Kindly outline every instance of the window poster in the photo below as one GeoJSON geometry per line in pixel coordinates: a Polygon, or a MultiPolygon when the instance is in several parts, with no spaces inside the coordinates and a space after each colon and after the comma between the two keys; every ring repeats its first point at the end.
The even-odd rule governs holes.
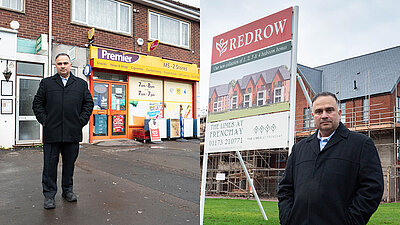
{"type": "Polygon", "coordinates": [[[141,77],[130,77],[129,82],[129,125],[144,126],[144,119],[153,119],[162,118],[164,108],[162,102],[163,98],[162,94],[163,86],[162,80],[145,78],[141,77]]]}
{"type": "Polygon", "coordinates": [[[192,104],[193,97],[192,88],[192,84],[188,83],[175,82],[165,81],[165,87],[164,91],[165,99],[165,118],[178,119],[182,117],[185,118],[193,118],[193,111],[192,107],[193,103],[192,104]]]}

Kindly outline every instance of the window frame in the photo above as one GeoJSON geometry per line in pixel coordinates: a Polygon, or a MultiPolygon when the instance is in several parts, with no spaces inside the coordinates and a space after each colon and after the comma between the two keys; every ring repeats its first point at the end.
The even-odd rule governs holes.
{"type": "Polygon", "coordinates": [[[303,113],[303,129],[309,130],[307,129],[313,129],[314,127],[314,119],[312,115],[312,108],[304,108],[303,113]]]}
{"type": "Polygon", "coordinates": [[[284,101],[284,88],[283,86],[281,87],[275,88],[274,91],[274,103],[279,103],[284,101]],[[281,90],[281,94],[279,95],[278,95],[275,93],[279,90],[281,90]],[[280,98],[279,102],[278,100],[277,102],[276,98],[280,98]]]}
{"type": "Polygon", "coordinates": [[[266,91],[264,90],[262,91],[257,92],[257,106],[264,105],[265,105],[266,101],[266,91]],[[259,94],[262,94],[263,96],[260,100],[259,96],[260,98],[259,94]],[[259,101],[263,100],[261,101],[263,101],[262,104],[259,104],[259,101]]]}
{"type": "Polygon", "coordinates": [[[400,96],[396,96],[396,122],[399,123],[400,123],[400,96]]]}
{"type": "Polygon", "coordinates": [[[231,109],[237,109],[238,107],[238,96],[233,96],[231,99],[231,109]],[[236,99],[236,100],[234,103],[233,100],[236,99]],[[232,106],[236,105],[235,106],[235,107],[232,106]]]}
{"type": "Polygon", "coordinates": [[[346,122],[346,102],[341,102],[340,104],[341,114],[342,112],[341,116],[341,120],[340,120],[344,125],[346,122]]]}
{"type": "Polygon", "coordinates": [[[16,12],[25,13],[25,4],[26,0],[17,0],[21,2],[21,7],[20,11],[19,9],[16,9],[4,6],[2,4],[4,0],[0,0],[0,9],[3,9],[16,12]]]}
{"type": "Polygon", "coordinates": [[[43,63],[37,62],[33,62],[21,60],[17,60],[15,63],[16,68],[15,72],[16,70],[16,75],[19,76],[38,77],[44,77],[45,71],[45,64],[43,63]],[[43,69],[42,70],[42,75],[32,75],[28,74],[18,73],[18,69],[19,63],[34,64],[41,65],[43,69]]]}
{"type": "Polygon", "coordinates": [[[370,102],[369,98],[365,97],[364,99],[363,97],[362,104],[362,120],[365,124],[366,123],[369,121],[369,112],[370,102]],[[367,103],[368,105],[365,104],[367,103]]]}
{"type": "Polygon", "coordinates": [[[110,29],[102,27],[95,25],[89,24],[88,20],[89,12],[89,0],[84,0],[85,2],[85,9],[86,7],[85,14],[85,22],[79,21],[75,19],[75,5],[76,0],[72,0],[71,3],[71,23],[97,29],[110,32],[115,33],[131,36],[132,36],[132,19],[133,15],[132,11],[133,5],[130,3],[124,1],[112,0],[107,0],[109,1],[116,2],[118,6],[117,7],[117,29],[115,30],[110,29]],[[129,32],[123,31],[120,30],[121,19],[120,15],[121,7],[119,6],[124,5],[128,7],[129,17],[128,22],[129,32]]]}
{"type": "Polygon", "coordinates": [[[190,49],[191,45],[191,23],[188,21],[184,20],[159,12],[151,10],[148,10],[148,40],[151,41],[159,40],[159,42],[165,44],[174,46],[186,49],[190,49]],[[160,39],[160,16],[163,16],[173,20],[179,21],[179,27],[180,32],[179,37],[180,42],[179,45],[165,41],[160,39]],[[152,14],[157,16],[157,38],[152,37],[151,34],[152,25],[151,20],[151,16],[152,14]],[[182,44],[183,42],[183,35],[182,31],[183,29],[183,25],[181,24],[187,24],[188,26],[188,45],[186,46],[182,44]]]}
{"type": "Polygon", "coordinates": [[[248,108],[252,106],[252,93],[246,93],[248,94],[244,94],[243,97],[243,107],[245,108],[249,107],[248,108]],[[246,101],[246,96],[249,96],[249,100],[246,101]],[[248,107],[247,105],[246,107],[246,103],[249,103],[248,107]]]}

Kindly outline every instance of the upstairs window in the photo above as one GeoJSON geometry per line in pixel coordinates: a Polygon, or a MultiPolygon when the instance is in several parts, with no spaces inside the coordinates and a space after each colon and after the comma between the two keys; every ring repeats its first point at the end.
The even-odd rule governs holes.
{"type": "Polygon", "coordinates": [[[0,4],[1,8],[4,8],[19,11],[23,11],[24,0],[0,0],[0,4]]]}
{"type": "Polygon", "coordinates": [[[366,123],[369,121],[369,100],[366,96],[363,100],[363,122],[366,123]]]}
{"type": "Polygon", "coordinates": [[[274,103],[276,103],[283,102],[284,100],[284,95],[283,97],[284,91],[284,87],[279,87],[281,88],[275,88],[274,91],[274,103]]]}
{"type": "Polygon", "coordinates": [[[189,29],[190,24],[186,22],[170,17],[160,14],[153,12],[149,12],[149,35],[150,39],[154,40],[158,40],[165,43],[187,48],[189,48],[189,29]]]}
{"type": "Polygon", "coordinates": [[[252,106],[251,102],[252,104],[252,95],[250,94],[245,94],[243,98],[243,107],[246,108],[250,107],[252,106]]]}
{"type": "Polygon", "coordinates": [[[236,109],[237,108],[238,98],[239,97],[236,96],[232,97],[231,102],[231,109],[236,109]]]}
{"type": "Polygon", "coordinates": [[[112,0],[72,0],[72,21],[92,27],[117,32],[129,34],[131,33],[131,5],[116,1],[112,0]]]}
{"type": "Polygon", "coordinates": [[[345,102],[341,102],[340,104],[340,108],[342,113],[341,117],[341,121],[344,125],[346,122],[346,104],[345,102]]]}
{"type": "Polygon", "coordinates": [[[398,95],[396,98],[396,122],[399,123],[400,123],[400,98],[398,95]]]}
{"type": "Polygon", "coordinates": [[[304,108],[304,112],[303,127],[305,129],[312,129],[314,126],[314,120],[312,116],[312,109],[310,108],[304,108]]]}
{"type": "Polygon", "coordinates": [[[259,106],[264,105],[266,101],[264,100],[266,100],[265,95],[266,92],[264,91],[259,91],[257,94],[257,106],[259,106]]]}

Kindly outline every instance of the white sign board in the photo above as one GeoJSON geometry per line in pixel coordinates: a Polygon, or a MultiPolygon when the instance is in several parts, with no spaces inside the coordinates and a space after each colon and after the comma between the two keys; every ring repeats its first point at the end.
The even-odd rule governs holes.
{"type": "Polygon", "coordinates": [[[225,173],[217,173],[216,176],[216,180],[225,180],[225,173]]]}
{"type": "Polygon", "coordinates": [[[212,152],[247,150],[275,148],[288,148],[289,101],[290,91],[292,44],[292,7],[281,11],[219,35],[213,38],[212,61],[210,77],[208,113],[205,141],[205,151],[212,152]]]}
{"type": "Polygon", "coordinates": [[[210,153],[215,152],[222,152],[242,149],[249,150],[275,148],[283,148],[288,146],[288,121],[289,111],[276,113],[236,119],[211,123],[207,123],[206,128],[207,132],[205,140],[205,151],[210,153]]]}

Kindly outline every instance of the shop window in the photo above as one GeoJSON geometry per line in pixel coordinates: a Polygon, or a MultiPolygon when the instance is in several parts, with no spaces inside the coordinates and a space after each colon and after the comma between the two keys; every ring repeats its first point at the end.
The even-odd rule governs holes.
{"type": "Polygon", "coordinates": [[[0,4],[1,8],[4,8],[23,12],[24,0],[0,0],[0,4]]]}
{"type": "Polygon", "coordinates": [[[154,40],[158,40],[165,43],[183,47],[187,48],[191,47],[189,45],[190,24],[181,20],[153,12],[149,12],[149,33],[150,39],[154,40]]]}
{"type": "Polygon", "coordinates": [[[251,107],[252,96],[251,93],[249,94],[245,94],[243,100],[243,106],[244,108],[251,107]]]}
{"type": "Polygon", "coordinates": [[[131,33],[131,5],[116,1],[112,0],[72,0],[72,21],[92,27],[94,27],[111,31],[124,33],[129,34],[131,33]]]}

